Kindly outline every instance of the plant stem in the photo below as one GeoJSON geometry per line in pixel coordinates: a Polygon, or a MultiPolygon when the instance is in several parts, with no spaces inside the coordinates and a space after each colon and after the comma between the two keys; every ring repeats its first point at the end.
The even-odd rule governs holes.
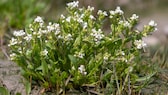
{"type": "Polygon", "coordinates": [[[124,81],[121,91],[123,90],[125,85],[128,80],[129,72],[126,76],[125,80],[124,81]]]}
{"type": "Polygon", "coordinates": [[[116,73],[115,64],[113,64],[113,71],[114,73],[117,86],[117,90],[118,89],[116,93],[116,95],[121,95],[120,86],[119,88],[118,78],[116,73]]]}
{"type": "Polygon", "coordinates": [[[129,90],[128,95],[131,95],[132,92],[130,86],[130,76],[128,76],[128,92],[129,90]]]}

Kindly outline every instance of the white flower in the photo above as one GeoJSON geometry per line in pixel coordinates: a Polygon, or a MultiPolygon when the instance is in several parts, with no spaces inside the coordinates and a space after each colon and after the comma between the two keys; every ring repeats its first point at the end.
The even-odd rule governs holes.
{"type": "Polygon", "coordinates": [[[89,18],[93,20],[94,19],[96,18],[92,15],[90,15],[89,18]]]}
{"type": "Polygon", "coordinates": [[[124,21],[120,20],[119,23],[119,24],[124,26],[125,27],[130,27],[130,23],[128,21],[124,21]]]}
{"type": "Polygon", "coordinates": [[[110,13],[111,15],[115,15],[115,11],[111,10],[110,13]]]}
{"type": "Polygon", "coordinates": [[[43,19],[39,16],[37,16],[34,20],[35,23],[44,23],[43,19]]]}
{"type": "Polygon", "coordinates": [[[83,23],[83,19],[81,18],[76,18],[76,21],[80,23],[83,23]]]}
{"type": "Polygon", "coordinates": [[[97,14],[99,15],[108,16],[106,11],[98,10],[97,14]]]}
{"type": "Polygon", "coordinates": [[[45,40],[45,43],[48,43],[48,40],[45,40]]]}
{"type": "Polygon", "coordinates": [[[34,29],[32,28],[28,28],[31,30],[29,31],[34,31],[34,29]]]}
{"type": "Polygon", "coordinates": [[[124,57],[125,53],[124,51],[123,51],[121,51],[121,55],[123,55],[124,57]]]}
{"type": "Polygon", "coordinates": [[[137,48],[138,49],[142,49],[142,48],[147,46],[147,44],[142,40],[135,40],[135,42],[134,43],[137,48]]]}
{"type": "Polygon", "coordinates": [[[63,39],[63,36],[59,35],[58,34],[58,39],[63,39]]]}
{"type": "Polygon", "coordinates": [[[77,69],[79,70],[81,74],[86,75],[87,73],[85,69],[85,66],[83,65],[79,65],[81,66],[77,69]]]}
{"type": "Polygon", "coordinates": [[[149,23],[149,27],[150,26],[154,27],[157,26],[157,22],[156,24],[155,21],[151,20],[149,23]]]}
{"type": "Polygon", "coordinates": [[[103,58],[105,62],[106,61],[107,61],[111,55],[109,53],[105,53],[103,58]]]}
{"type": "Polygon", "coordinates": [[[71,9],[78,7],[79,1],[74,1],[66,4],[68,5],[67,6],[71,9]]]}
{"type": "Polygon", "coordinates": [[[14,31],[13,35],[17,37],[22,36],[26,35],[25,34],[24,30],[20,30],[18,31],[14,31]]]}
{"type": "Polygon", "coordinates": [[[65,19],[65,17],[62,13],[60,18],[65,19]]]}
{"type": "Polygon", "coordinates": [[[85,55],[82,51],[80,52],[76,52],[74,56],[82,59],[85,55]]]}
{"type": "Polygon", "coordinates": [[[45,48],[42,52],[41,50],[41,55],[43,56],[47,56],[48,52],[45,48]]]}
{"type": "Polygon", "coordinates": [[[29,27],[30,31],[34,31],[33,27],[32,29],[32,24],[29,24],[29,27]]]}
{"type": "Polygon", "coordinates": [[[61,32],[60,31],[59,29],[57,30],[56,30],[54,34],[57,35],[61,32]]]}
{"type": "Polygon", "coordinates": [[[159,29],[155,28],[154,27],[154,31],[157,31],[159,29]]]}
{"type": "Polygon", "coordinates": [[[134,14],[129,18],[132,20],[136,20],[140,17],[138,16],[135,14],[134,14]]]}
{"type": "MultiPolygon", "coordinates": [[[[120,15],[124,14],[124,13],[119,6],[114,10],[116,11],[112,11],[111,9],[110,14],[112,15],[119,14],[120,15]]],[[[112,18],[112,17],[113,16],[109,17],[112,18]]]]}
{"type": "Polygon", "coordinates": [[[17,51],[21,54],[23,53],[21,47],[19,47],[17,51]]]}
{"type": "Polygon", "coordinates": [[[15,52],[14,54],[13,52],[11,55],[10,53],[10,58],[11,60],[15,60],[16,56],[15,52]]]}
{"type": "Polygon", "coordinates": [[[48,27],[47,25],[47,30],[50,32],[54,30],[55,29],[54,24],[53,26],[51,22],[50,21],[48,27]]]}
{"type": "Polygon", "coordinates": [[[102,31],[101,32],[101,28],[100,30],[99,28],[97,32],[96,29],[92,29],[91,37],[92,35],[94,37],[94,41],[97,43],[100,43],[98,42],[104,38],[104,35],[102,31]]]}
{"type": "Polygon", "coordinates": [[[120,24],[122,25],[124,22],[123,20],[120,20],[119,23],[120,24]]]}
{"type": "Polygon", "coordinates": [[[124,22],[124,27],[130,27],[130,23],[127,21],[124,22]]]}
{"type": "Polygon", "coordinates": [[[128,67],[129,72],[132,72],[133,71],[133,67],[131,66],[128,67]]]}
{"type": "Polygon", "coordinates": [[[74,15],[73,20],[74,20],[80,23],[83,23],[83,19],[81,19],[85,16],[83,15],[84,14],[80,15],[77,13],[75,13],[75,17],[74,15]]]}
{"type": "Polygon", "coordinates": [[[73,40],[72,35],[71,34],[67,34],[65,37],[65,41],[66,40],[68,41],[73,40]]]}
{"type": "Polygon", "coordinates": [[[28,35],[24,37],[25,40],[29,42],[32,38],[32,35],[30,34],[26,34],[28,35]]]}
{"type": "Polygon", "coordinates": [[[121,61],[126,62],[128,62],[127,58],[123,57],[122,56],[121,61]]]}
{"type": "Polygon", "coordinates": [[[84,14],[82,14],[81,13],[80,18],[82,18],[86,15],[84,14]]]}
{"type": "Polygon", "coordinates": [[[71,69],[74,70],[75,70],[75,67],[73,65],[71,69]]]}
{"type": "Polygon", "coordinates": [[[79,58],[83,58],[85,54],[81,53],[79,53],[78,56],[79,58]]]}
{"type": "Polygon", "coordinates": [[[83,10],[83,8],[79,8],[79,11],[82,12],[83,10]]]}
{"type": "Polygon", "coordinates": [[[115,9],[115,13],[118,14],[122,15],[124,13],[119,6],[115,9]]]}
{"type": "Polygon", "coordinates": [[[43,30],[39,29],[40,36],[43,34],[47,34],[51,31],[43,30]]]}
{"type": "Polygon", "coordinates": [[[71,20],[71,17],[67,17],[66,20],[68,22],[72,21],[71,20]]]}
{"type": "Polygon", "coordinates": [[[10,41],[9,45],[7,46],[12,46],[18,44],[18,40],[14,38],[13,37],[10,41]]]}
{"type": "Polygon", "coordinates": [[[88,6],[88,8],[86,8],[90,11],[93,11],[94,9],[94,7],[88,6]]]}
{"type": "Polygon", "coordinates": [[[89,23],[85,22],[81,25],[83,25],[83,29],[86,29],[88,24],[89,23]]]}
{"type": "Polygon", "coordinates": [[[55,31],[55,35],[59,34],[60,32],[60,28],[59,24],[55,23],[51,24],[53,23],[49,23],[48,27],[47,25],[47,30],[48,32],[52,32],[55,31]]]}
{"type": "Polygon", "coordinates": [[[27,49],[26,51],[26,55],[31,55],[32,51],[32,50],[27,49]]]}

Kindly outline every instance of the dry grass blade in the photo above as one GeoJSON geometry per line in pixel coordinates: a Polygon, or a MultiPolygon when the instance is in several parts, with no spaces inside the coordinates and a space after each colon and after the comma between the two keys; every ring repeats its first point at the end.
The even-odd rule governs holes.
{"type": "Polygon", "coordinates": [[[97,95],[104,95],[100,93],[92,90],[87,90],[87,92],[97,95]]]}

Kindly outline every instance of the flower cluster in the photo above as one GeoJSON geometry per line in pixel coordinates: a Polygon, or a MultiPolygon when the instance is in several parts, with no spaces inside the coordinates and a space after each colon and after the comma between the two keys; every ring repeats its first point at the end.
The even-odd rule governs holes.
{"type": "Polygon", "coordinates": [[[79,70],[81,74],[86,75],[87,73],[85,69],[85,66],[83,65],[79,65],[81,66],[77,69],[79,70]]]}
{"type": "Polygon", "coordinates": [[[149,27],[150,25],[153,29],[154,27],[154,31],[157,31],[157,27],[156,29],[157,23],[153,20],[152,19],[149,23],[149,27]]]}
{"type": "Polygon", "coordinates": [[[132,20],[136,20],[140,17],[138,16],[135,14],[134,14],[129,18],[132,20]]]}
{"type": "Polygon", "coordinates": [[[39,27],[43,27],[44,22],[42,18],[39,16],[38,16],[34,19],[34,23],[37,23],[41,26],[39,27]]]}
{"type": "Polygon", "coordinates": [[[69,32],[65,37],[65,41],[69,41],[73,40],[73,38],[71,34],[69,32]]]}
{"type": "Polygon", "coordinates": [[[60,33],[60,27],[58,23],[53,23],[52,25],[51,21],[47,27],[47,31],[50,32],[54,31],[55,32],[55,36],[56,35],[60,33]]]}
{"type": "Polygon", "coordinates": [[[74,55],[74,56],[80,58],[82,58],[86,55],[82,52],[76,52],[74,55]]]}
{"type": "Polygon", "coordinates": [[[34,19],[34,23],[44,23],[43,19],[39,16],[38,16],[34,19]]]}
{"type": "Polygon", "coordinates": [[[88,6],[87,10],[91,11],[91,13],[94,9],[94,7],[88,6]]]}
{"type": "Polygon", "coordinates": [[[142,40],[135,40],[135,42],[134,43],[137,48],[137,49],[141,49],[147,46],[147,44],[142,40]]]}
{"type": "Polygon", "coordinates": [[[47,56],[48,52],[46,49],[42,51],[41,52],[42,57],[43,56],[47,56]]]}
{"type": "Polygon", "coordinates": [[[105,60],[103,61],[108,61],[111,55],[112,54],[106,53],[105,52],[103,59],[105,60]]]}
{"type": "Polygon", "coordinates": [[[119,15],[123,15],[124,13],[119,6],[114,10],[116,11],[111,10],[110,13],[110,18],[113,18],[113,16],[119,14],[119,15]]]}
{"type": "Polygon", "coordinates": [[[12,46],[18,44],[18,40],[14,38],[11,38],[10,42],[8,46],[12,46]]]}
{"type": "Polygon", "coordinates": [[[98,10],[97,14],[99,15],[108,16],[107,12],[106,11],[98,10]]]}
{"type": "Polygon", "coordinates": [[[13,35],[17,37],[22,36],[26,35],[25,34],[24,30],[20,30],[18,31],[14,31],[13,35]]]}
{"type": "Polygon", "coordinates": [[[74,8],[78,7],[79,1],[72,1],[74,2],[67,3],[67,5],[70,9],[74,9],[74,8]]]}
{"type": "Polygon", "coordinates": [[[102,31],[100,30],[102,29],[98,29],[98,32],[96,29],[92,29],[92,33],[90,35],[94,37],[94,40],[96,44],[100,43],[100,42],[104,37],[104,35],[102,31]]]}
{"type": "Polygon", "coordinates": [[[24,38],[27,42],[31,42],[29,41],[32,40],[32,35],[31,34],[27,34],[24,38]]]}
{"type": "Polygon", "coordinates": [[[156,27],[157,25],[158,24],[154,22],[156,21],[151,20],[149,23],[149,26],[156,27]]]}
{"type": "Polygon", "coordinates": [[[131,27],[129,22],[127,21],[120,20],[119,23],[119,24],[124,26],[125,27],[129,27],[130,28],[131,27]]]}

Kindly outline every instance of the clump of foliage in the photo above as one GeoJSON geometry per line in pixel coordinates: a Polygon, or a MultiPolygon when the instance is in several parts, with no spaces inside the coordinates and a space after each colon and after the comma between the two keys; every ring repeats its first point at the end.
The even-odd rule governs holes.
{"type": "Polygon", "coordinates": [[[68,13],[67,16],[61,15],[58,21],[54,22],[45,23],[41,17],[37,16],[27,29],[23,30],[14,31],[14,36],[11,40],[9,45],[11,49],[11,55],[10,53],[11,60],[15,61],[22,69],[22,75],[28,80],[30,84],[35,83],[39,85],[45,89],[45,91],[50,91],[54,92],[58,94],[64,94],[70,91],[75,90],[85,93],[104,94],[109,95],[114,94],[121,95],[134,93],[138,93],[147,83],[150,78],[156,73],[151,70],[142,75],[138,72],[137,68],[141,67],[140,60],[140,55],[143,51],[147,45],[141,38],[144,37],[156,30],[156,24],[153,20],[149,22],[149,24],[144,26],[142,31],[137,30],[135,27],[138,21],[138,17],[135,13],[129,18],[124,18],[124,12],[118,6],[114,11],[112,10],[108,12],[100,10],[98,10],[96,17],[92,13],[94,8],[89,6],[86,8],[78,8],[78,1],[74,1],[67,4],[67,9],[68,13]],[[111,28],[111,32],[107,34],[103,30],[103,24],[106,18],[111,22],[110,26],[111,28]]]}

